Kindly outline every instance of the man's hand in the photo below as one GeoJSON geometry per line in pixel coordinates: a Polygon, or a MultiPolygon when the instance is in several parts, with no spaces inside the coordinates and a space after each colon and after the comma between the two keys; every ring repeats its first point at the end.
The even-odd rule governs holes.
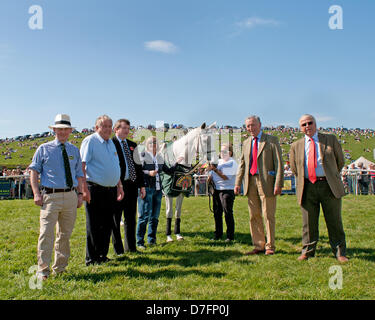
{"type": "Polygon", "coordinates": [[[274,194],[275,196],[280,195],[282,191],[282,187],[275,186],[274,190],[274,194]]]}
{"type": "Polygon", "coordinates": [[[239,194],[241,190],[241,186],[235,186],[234,191],[234,192],[237,196],[239,194]]]}
{"type": "Polygon", "coordinates": [[[179,157],[178,159],[177,157],[176,163],[181,163],[184,159],[184,157],[179,157]]]}
{"type": "Polygon", "coordinates": [[[121,185],[119,186],[117,186],[117,201],[121,201],[124,197],[124,193],[123,186],[121,185]]]}
{"type": "Polygon", "coordinates": [[[89,190],[86,186],[83,191],[83,200],[84,200],[88,203],[90,203],[91,199],[91,195],[89,190]]]}
{"type": "Polygon", "coordinates": [[[83,195],[82,194],[78,194],[78,197],[77,208],[80,208],[82,206],[83,202],[83,195]]]}
{"type": "Polygon", "coordinates": [[[150,172],[149,170],[149,174],[151,177],[155,177],[157,175],[158,171],[156,170],[151,170],[150,172]]]}
{"type": "Polygon", "coordinates": [[[38,206],[42,206],[43,204],[43,198],[40,193],[36,194],[34,196],[34,204],[38,206]]]}
{"type": "Polygon", "coordinates": [[[145,187],[141,187],[140,190],[140,194],[142,199],[144,199],[146,195],[146,191],[145,187]]]}

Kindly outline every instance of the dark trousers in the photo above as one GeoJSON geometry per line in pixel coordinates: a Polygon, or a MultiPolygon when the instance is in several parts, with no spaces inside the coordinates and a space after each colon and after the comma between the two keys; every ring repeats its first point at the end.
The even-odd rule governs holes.
{"type": "Polygon", "coordinates": [[[87,234],[86,243],[86,264],[103,262],[107,256],[109,248],[112,223],[112,216],[116,206],[117,188],[115,187],[108,188],[97,185],[92,185],[88,184],[88,188],[91,196],[91,201],[85,205],[86,211],[86,230],[87,234]]]}
{"type": "Polygon", "coordinates": [[[223,234],[223,218],[222,216],[224,212],[227,229],[227,238],[234,241],[234,234],[235,226],[233,214],[233,206],[235,198],[234,191],[232,190],[215,190],[213,197],[213,207],[215,223],[215,239],[221,239],[223,234]]]}
{"type": "Polygon", "coordinates": [[[303,218],[302,253],[308,256],[314,256],[317,243],[319,239],[319,225],[320,206],[321,204],[328,231],[329,240],[332,251],[336,257],[346,255],[346,245],[345,234],[342,223],[341,212],[342,203],[340,199],[335,198],[327,182],[328,181],[318,181],[313,184],[306,180],[305,181],[303,196],[301,209],[303,218]]]}
{"type": "Polygon", "coordinates": [[[112,241],[115,253],[119,255],[125,252],[136,252],[136,212],[137,208],[138,186],[133,182],[128,180],[122,182],[124,189],[124,196],[123,200],[117,203],[117,206],[113,213],[112,237],[112,241]],[[124,214],[124,244],[124,246],[122,242],[120,225],[121,221],[122,214],[124,214]]]}

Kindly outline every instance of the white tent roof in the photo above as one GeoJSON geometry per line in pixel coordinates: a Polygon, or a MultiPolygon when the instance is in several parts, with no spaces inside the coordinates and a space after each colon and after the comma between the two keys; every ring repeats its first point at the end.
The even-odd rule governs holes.
{"type": "Polygon", "coordinates": [[[357,159],[354,163],[355,163],[355,166],[357,166],[359,162],[362,162],[364,166],[364,167],[368,168],[370,164],[375,164],[375,163],[368,160],[362,156],[361,157],[357,159]]]}

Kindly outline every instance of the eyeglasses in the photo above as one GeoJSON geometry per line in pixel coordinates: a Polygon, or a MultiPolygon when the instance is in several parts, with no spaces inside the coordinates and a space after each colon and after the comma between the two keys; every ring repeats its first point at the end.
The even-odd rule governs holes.
{"type": "Polygon", "coordinates": [[[313,125],[314,122],[312,121],[307,122],[300,125],[303,127],[306,127],[308,124],[309,126],[313,125]]]}

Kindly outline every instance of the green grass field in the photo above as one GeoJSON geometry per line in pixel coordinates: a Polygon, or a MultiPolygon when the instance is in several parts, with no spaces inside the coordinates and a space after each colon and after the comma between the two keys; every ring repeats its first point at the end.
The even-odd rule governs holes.
{"type": "Polygon", "coordinates": [[[184,200],[182,216],[182,232],[186,241],[165,244],[165,209],[163,201],[158,234],[158,244],[139,253],[129,253],[121,257],[116,257],[111,246],[109,257],[114,259],[105,265],[86,267],[84,263],[85,253],[85,213],[83,208],[79,209],[77,221],[71,240],[71,257],[67,272],[59,276],[52,276],[44,282],[42,289],[31,289],[29,284],[32,274],[27,273],[37,262],[36,252],[39,223],[39,210],[31,200],[10,200],[0,201],[0,299],[119,299],[142,300],[197,299],[201,300],[296,299],[375,299],[375,257],[374,248],[375,196],[348,196],[343,199],[343,219],[347,240],[349,263],[341,265],[343,278],[342,289],[332,290],[329,285],[330,278],[336,274],[329,274],[330,267],[339,265],[330,250],[324,219],[321,214],[320,229],[321,234],[316,257],[304,262],[297,261],[301,247],[301,215],[294,196],[283,196],[278,199],[276,235],[277,254],[273,256],[244,256],[245,251],[252,250],[246,197],[237,197],[235,203],[236,241],[232,244],[212,241],[214,221],[208,207],[208,197],[191,197],[184,200]]]}

